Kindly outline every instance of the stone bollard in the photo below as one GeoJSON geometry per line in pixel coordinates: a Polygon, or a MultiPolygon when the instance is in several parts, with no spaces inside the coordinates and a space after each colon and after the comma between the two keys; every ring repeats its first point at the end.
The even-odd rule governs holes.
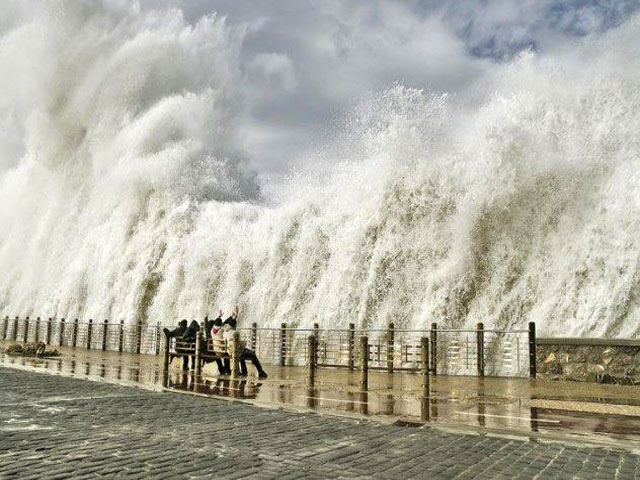
{"type": "Polygon", "coordinates": [[[119,324],[118,343],[118,350],[121,354],[123,352],[124,340],[124,320],[121,320],[119,324]]]}
{"type": "Polygon", "coordinates": [[[433,322],[431,325],[430,338],[431,369],[434,376],[437,375],[437,323],[433,322]]]}
{"type": "Polygon", "coordinates": [[[239,352],[240,336],[238,331],[234,331],[233,336],[233,343],[231,351],[231,375],[234,379],[239,377],[239,352]]]}
{"type": "Polygon", "coordinates": [[[536,378],[537,369],[536,362],[536,328],[534,322],[529,322],[528,342],[529,346],[529,361],[530,373],[529,371],[530,378],[536,378]]]}
{"type": "Polygon", "coordinates": [[[393,373],[394,365],[393,366],[394,360],[394,355],[395,333],[395,327],[394,323],[389,323],[388,326],[386,338],[387,342],[387,353],[386,351],[387,357],[387,369],[389,373],[393,373]]]}
{"type": "Polygon", "coordinates": [[[58,341],[59,339],[58,345],[62,347],[64,342],[65,328],[65,320],[63,317],[60,322],[58,336],[59,336],[58,341]]]}
{"type": "Polygon", "coordinates": [[[47,326],[46,343],[47,346],[51,344],[51,335],[53,323],[53,319],[50,317],[49,317],[47,322],[47,326]]]}
{"type": "Polygon", "coordinates": [[[313,335],[308,336],[307,363],[308,361],[308,376],[307,378],[309,386],[313,386],[315,380],[316,366],[316,362],[317,338],[313,335]]]}
{"type": "Polygon", "coordinates": [[[477,325],[476,339],[477,347],[477,373],[479,377],[484,377],[485,366],[484,365],[484,326],[482,322],[479,322],[477,325]]]}
{"type": "Polygon", "coordinates": [[[423,387],[423,396],[426,397],[430,396],[429,360],[429,337],[421,337],[421,372],[423,380],[422,389],[423,387]]]}
{"type": "Polygon", "coordinates": [[[29,327],[30,320],[29,317],[26,317],[25,320],[24,324],[23,337],[22,341],[25,343],[29,342],[28,341],[28,337],[29,327]]]}
{"type": "Polygon", "coordinates": [[[253,321],[251,329],[251,348],[254,352],[256,351],[257,341],[257,323],[253,321]]]}
{"type": "Polygon", "coordinates": [[[78,329],[79,325],[79,319],[76,318],[74,321],[72,335],[72,344],[73,348],[77,348],[78,329]]]}
{"type": "Polygon", "coordinates": [[[369,347],[368,336],[364,335],[360,337],[361,354],[360,359],[361,377],[361,381],[360,385],[362,390],[368,390],[368,371],[369,351],[369,347]]]}
{"type": "Polygon", "coordinates": [[[282,322],[280,333],[280,365],[285,367],[286,362],[287,340],[287,324],[282,322]]]}
{"type": "Polygon", "coordinates": [[[108,332],[108,321],[106,318],[103,323],[102,338],[102,350],[105,351],[107,350],[108,332]]]}
{"type": "Polygon", "coordinates": [[[89,350],[91,349],[92,338],[93,330],[93,319],[89,319],[87,330],[86,349],[89,350]]]}
{"type": "Polygon", "coordinates": [[[354,322],[349,324],[348,336],[347,341],[348,339],[348,366],[350,370],[354,370],[355,360],[354,356],[355,344],[355,326],[354,322]]]}

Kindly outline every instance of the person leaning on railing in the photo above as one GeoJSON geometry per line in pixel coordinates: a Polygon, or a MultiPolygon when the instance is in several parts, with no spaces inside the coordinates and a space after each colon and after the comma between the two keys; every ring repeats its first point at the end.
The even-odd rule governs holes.
{"type": "MultiPolygon", "coordinates": [[[[196,320],[192,320],[187,328],[184,332],[182,336],[182,341],[187,344],[194,349],[194,355],[195,353],[195,344],[198,333],[200,326],[196,320]]],[[[196,360],[195,355],[192,356],[192,369],[195,369],[195,364],[196,360]]],[[[182,367],[188,370],[188,360],[189,356],[186,356],[186,362],[187,368],[182,367]]]]}
{"type": "MultiPolygon", "coordinates": [[[[248,372],[247,371],[246,360],[250,360],[258,371],[258,377],[265,379],[269,377],[262,367],[258,358],[254,352],[246,347],[246,342],[240,340],[238,347],[240,370],[240,375],[247,376],[248,372]]],[[[237,328],[238,306],[235,306],[231,316],[224,321],[222,326],[224,342],[228,345],[233,343],[233,334],[237,328]]]]}
{"type": "MultiPolygon", "coordinates": [[[[177,327],[173,330],[169,330],[166,326],[163,330],[168,339],[171,338],[176,338],[179,342],[183,337],[188,328],[188,323],[186,319],[184,319],[179,322],[177,327]]],[[[183,359],[183,370],[188,370],[188,357],[184,356],[183,359]]],[[[176,351],[178,351],[180,347],[176,346],[176,351]]]]}

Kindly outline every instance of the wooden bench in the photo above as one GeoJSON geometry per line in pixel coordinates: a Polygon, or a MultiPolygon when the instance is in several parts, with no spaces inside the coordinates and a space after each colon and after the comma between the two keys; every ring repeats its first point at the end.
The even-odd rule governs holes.
{"type": "Polygon", "coordinates": [[[196,375],[200,375],[204,362],[229,359],[231,364],[231,375],[237,378],[239,371],[239,355],[237,347],[240,343],[238,331],[233,333],[233,340],[224,342],[224,348],[221,352],[214,349],[214,339],[205,340],[199,331],[195,341],[191,342],[180,338],[172,338],[167,335],[165,339],[164,360],[165,371],[168,371],[170,363],[176,358],[186,358],[191,357],[196,375]]]}
{"type": "Polygon", "coordinates": [[[239,371],[239,354],[237,346],[240,342],[238,332],[234,332],[232,339],[222,342],[218,342],[213,338],[205,340],[201,334],[198,335],[199,348],[196,348],[196,374],[199,375],[206,361],[229,360],[231,369],[231,375],[237,378],[239,371]]]}
{"type": "Polygon", "coordinates": [[[183,338],[171,337],[166,336],[165,359],[166,366],[168,367],[175,358],[185,358],[194,357],[196,352],[196,342],[182,339],[183,338]]]}

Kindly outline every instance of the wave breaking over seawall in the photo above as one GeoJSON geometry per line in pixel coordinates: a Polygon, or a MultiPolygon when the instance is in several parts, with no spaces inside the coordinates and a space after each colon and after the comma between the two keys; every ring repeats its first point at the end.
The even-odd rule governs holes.
{"type": "Polygon", "coordinates": [[[433,321],[456,327],[482,321],[489,327],[521,327],[533,319],[542,335],[640,337],[640,242],[640,66],[628,60],[639,56],[638,19],[581,48],[584,58],[546,60],[526,53],[459,98],[397,86],[362,98],[338,139],[297,167],[297,174],[261,187],[259,173],[249,170],[236,120],[243,101],[235,87],[240,75],[238,57],[243,35],[213,14],[190,26],[179,10],[151,11],[78,2],[51,2],[30,8],[11,0],[0,22],[0,72],[0,116],[0,307],[2,314],[115,319],[172,323],[179,317],[196,318],[238,302],[245,321],[271,327],[279,324],[343,326],[352,321],[361,326],[382,326],[393,319],[397,326],[423,328],[433,321]],[[630,47],[616,54],[610,46],[622,43],[630,47]]]}

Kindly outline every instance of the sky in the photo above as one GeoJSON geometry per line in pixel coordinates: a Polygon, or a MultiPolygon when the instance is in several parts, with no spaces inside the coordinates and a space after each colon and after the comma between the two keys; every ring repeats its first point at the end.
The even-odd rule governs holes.
{"type": "Polygon", "coordinates": [[[260,172],[277,174],[288,169],[296,160],[328,143],[327,138],[336,135],[341,123],[362,97],[398,84],[436,92],[463,96],[467,89],[524,51],[532,51],[541,57],[564,51],[620,25],[640,7],[639,0],[422,0],[403,1],[389,0],[143,0],[142,8],[173,7],[182,9],[188,20],[194,22],[201,16],[214,12],[225,17],[228,24],[244,33],[240,62],[244,108],[240,124],[248,156],[260,172]]]}

